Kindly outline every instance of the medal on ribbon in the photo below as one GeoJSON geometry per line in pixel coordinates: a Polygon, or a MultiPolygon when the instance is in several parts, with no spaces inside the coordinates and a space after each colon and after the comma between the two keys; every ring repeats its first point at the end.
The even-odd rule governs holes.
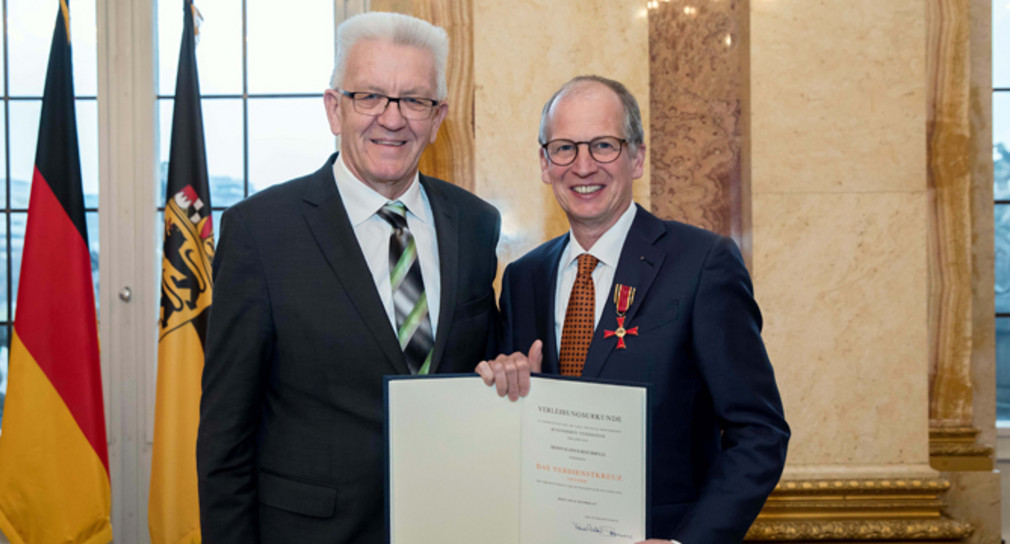
{"type": "Polygon", "coordinates": [[[626,313],[633,302],[635,293],[635,288],[630,286],[619,284],[615,284],[614,300],[617,314],[617,330],[604,330],[604,338],[617,337],[617,342],[616,349],[626,349],[625,336],[638,336],[638,327],[625,328],[626,313]]]}

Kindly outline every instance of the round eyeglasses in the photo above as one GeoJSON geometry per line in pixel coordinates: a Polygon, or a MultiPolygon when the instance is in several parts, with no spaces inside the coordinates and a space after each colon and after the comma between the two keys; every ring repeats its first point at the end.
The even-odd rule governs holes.
{"type": "Polygon", "coordinates": [[[406,119],[417,120],[428,119],[440,103],[436,100],[420,97],[391,97],[377,93],[369,92],[355,92],[338,89],[339,93],[351,99],[355,111],[362,114],[377,116],[383,114],[391,102],[397,103],[400,114],[406,119]]]}
{"type": "Polygon", "coordinates": [[[601,136],[588,141],[582,141],[578,142],[566,139],[555,139],[541,145],[550,162],[558,166],[566,166],[571,164],[576,160],[579,150],[579,146],[583,144],[587,146],[590,155],[597,163],[609,163],[615,161],[620,155],[623,147],[628,141],[612,136],[601,136]]]}

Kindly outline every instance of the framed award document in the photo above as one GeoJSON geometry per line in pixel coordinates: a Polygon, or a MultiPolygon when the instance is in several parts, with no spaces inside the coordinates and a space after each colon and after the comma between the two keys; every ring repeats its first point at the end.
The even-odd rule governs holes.
{"type": "Polygon", "coordinates": [[[506,544],[633,543],[644,539],[647,521],[648,417],[647,386],[534,375],[529,396],[514,402],[501,398],[476,375],[392,377],[386,379],[387,473],[387,500],[390,543],[409,544],[492,542],[506,544]]]}

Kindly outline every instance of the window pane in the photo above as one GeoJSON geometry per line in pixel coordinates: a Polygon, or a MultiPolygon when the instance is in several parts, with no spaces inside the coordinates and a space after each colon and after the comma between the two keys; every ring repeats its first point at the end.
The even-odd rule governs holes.
{"type": "Polygon", "coordinates": [[[99,187],[98,172],[98,139],[97,100],[77,100],[75,105],[77,124],[84,202],[85,208],[97,208],[99,187]]]}
{"type": "MultiPolygon", "coordinates": [[[[95,0],[72,0],[71,5],[71,29],[74,81],[74,91],[77,96],[95,96],[97,92],[97,38],[96,5],[95,0]]],[[[49,29],[49,37],[51,42],[52,25],[49,29]]]]}
{"type": "Polygon", "coordinates": [[[249,0],[247,4],[248,29],[247,44],[248,89],[250,93],[321,93],[328,85],[335,50],[333,0],[287,0],[281,9],[275,0],[249,0]]]}
{"type": "MultiPolygon", "coordinates": [[[[2,255],[2,259],[0,259],[0,322],[6,322],[9,320],[7,304],[8,298],[7,287],[8,272],[7,263],[9,256],[7,249],[7,240],[6,236],[7,228],[6,217],[0,214],[0,255],[2,255]]],[[[7,326],[0,323],[0,328],[7,326]]]]}
{"type": "MultiPolygon", "coordinates": [[[[0,106],[0,180],[3,180],[5,185],[0,187],[0,208],[6,208],[6,198],[7,166],[6,143],[6,109],[0,106]]],[[[2,62],[0,62],[0,72],[2,72],[2,62]]],[[[0,44],[4,41],[0,39],[0,44]]],[[[0,51],[2,51],[2,46],[0,46],[0,51]]]]}
{"type": "Polygon", "coordinates": [[[993,80],[993,86],[999,88],[1010,88],[1010,54],[1006,53],[1010,50],[1010,3],[1006,0],[993,0],[992,9],[993,80]]]}
{"type": "MultiPolygon", "coordinates": [[[[225,207],[234,204],[243,198],[243,120],[241,99],[203,99],[201,103],[204,123],[204,129],[211,195],[211,205],[225,207]]],[[[171,130],[174,100],[162,98],[159,102],[160,144],[160,172],[161,180],[160,191],[157,196],[159,205],[164,206],[171,139],[171,130]]]]}
{"type": "MultiPolygon", "coordinates": [[[[0,256],[0,287],[0,322],[6,322],[10,320],[7,314],[7,263],[10,253],[7,249],[7,218],[0,215],[0,256]]],[[[7,326],[0,323],[0,327],[7,326]]]]}
{"type": "Polygon", "coordinates": [[[41,110],[41,100],[19,100],[9,102],[10,114],[10,160],[11,178],[10,182],[11,206],[17,209],[27,209],[30,192],[30,186],[34,170],[35,151],[38,134],[38,129],[41,110]]]}
{"type": "Polygon", "coordinates": [[[224,211],[221,210],[213,210],[212,213],[213,236],[214,236],[215,247],[220,238],[221,217],[224,211]]]}
{"type": "Polygon", "coordinates": [[[11,254],[12,262],[11,266],[12,280],[12,289],[11,293],[12,301],[11,310],[16,316],[16,308],[18,288],[26,224],[27,214],[23,212],[10,213],[11,219],[11,254]]]}
{"type": "Polygon", "coordinates": [[[249,99],[249,161],[250,193],[274,184],[318,170],[335,150],[335,139],[330,130],[321,98],[274,99],[249,99]]]}
{"type": "MultiPolygon", "coordinates": [[[[41,3],[36,0],[7,0],[8,18],[8,36],[10,52],[10,92],[12,96],[42,96],[51,43],[59,7],[58,3],[52,2],[41,3]]],[[[79,95],[95,95],[97,87],[97,45],[96,7],[95,0],[74,0],[71,4],[71,30],[75,92],[79,95]]]]}
{"type": "Polygon", "coordinates": [[[5,55],[6,54],[5,47],[5,40],[0,40],[0,81],[5,81],[5,69],[6,71],[5,63],[1,61],[6,58],[5,55]]]}
{"type": "MultiPolygon", "coordinates": [[[[197,61],[201,92],[203,95],[218,94],[242,94],[242,47],[241,0],[216,0],[212,2],[200,2],[198,6],[203,18],[203,23],[199,29],[199,36],[197,44],[197,61]]],[[[158,5],[159,53],[159,95],[174,95],[182,32],[183,13],[179,1],[161,0],[158,5]]]]}
{"type": "Polygon", "coordinates": [[[995,308],[997,313],[1010,313],[1010,205],[995,205],[994,216],[994,222],[995,230],[994,234],[995,256],[995,308]]]}
{"type": "Polygon", "coordinates": [[[12,96],[42,96],[45,74],[47,67],[50,44],[59,7],[57,3],[47,3],[42,8],[37,0],[7,0],[9,56],[9,89],[12,96]]]}
{"type": "Polygon", "coordinates": [[[993,96],[993,131],[994,185],[994,199],[1010,199],[1010,92],[995,92],[993,96]]]}
{"type": "Polygon", "coordinates": [[[997,420],[1010,420],[1010,318],[1002,317],[996,319],[996,341],[997,381],[997,420]]]}

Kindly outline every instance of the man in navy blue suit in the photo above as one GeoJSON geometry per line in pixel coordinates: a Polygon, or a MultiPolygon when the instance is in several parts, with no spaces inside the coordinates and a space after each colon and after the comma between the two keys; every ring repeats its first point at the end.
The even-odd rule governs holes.
{"type": "Polygon", "coordinates": [[[642,176],[645,158],[642,123],[637,101],[621,83],[596,76],[581,76],[565,84],[544,106],[540,128],[542,181],[550,185],[570,224],[570,232],[543,244],[508,266],[504,274],[500,302],[503,324],[503,353],[528,349],[529,358],[518,352],[478,364],[477,372],[512,400],[529,392],[529,371],[649,383],[651,416],[651,520],[647,532],[650,542],[723,543],[740,542],[782,473],[789,434],[773,372],[760,335],[761,315],[753,297],[751,282],[738,248],[729,238],[681,223],[659,219],[632,201],[632,181],[642,176]]]}

